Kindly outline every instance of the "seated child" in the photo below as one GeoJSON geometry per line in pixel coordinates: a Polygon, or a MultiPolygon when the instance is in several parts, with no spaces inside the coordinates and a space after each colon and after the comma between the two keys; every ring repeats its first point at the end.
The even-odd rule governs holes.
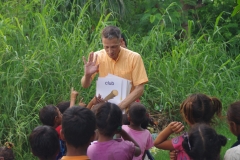
{"type": "Polygon", "coordinates": [[[141,103],[135,102],[131,104],[128,113],[128,119],[130,123],[129,125],[123,125],[122,128],[124,130],[137,142],[141,149],[141,153],[140,156],[132,158],[135,159],[141,160],[144,156],[145,158],[145,150],[147,150],[153,147],[153,140],[151,134],[147,129],[143,129],[141,126],[141,125],[146,119],[146,110],[144,106],[141,103]]]}
{"type": "Polygon", "coordinates": [[[66,156],[62,156],[62,160],[86,160],[90,159],[86,156],[87,149],[91,141],[93,141],[95,134],[96,120],[94,115],[92,111],[87,108],[78,106],[73,106],[65,111],[62,118],[62,127],[61,136],[65,141],[66,142],[67,150],[66,156]]]}
{"type": "Polygon", "coordinates": [[[42,125],[44,126],[39,126],[35,128],[32,132],[29,137],[29,139],[31,150],[34,156],[36,156],[41,160],[55,160],[60,150],[59,139],[58,134],[54,128],[46,125],[42,125]]]}
{"type": "Polygon", "coordinates": [[[228,109],[227,114],[227,119],[229,124],[230,130],[237,138],[237,141],[233,144],[231,148],[226,151],[224,158],[224,160],[238,160],[240,157],[240,115],[240,101],[238,101],[236,102],[231,104],[228,109]]]}
{"type": "Polygon", "coordinates": [[[6,142],[4,146],[0,147],[0,160],[14,160],[15,158],[14,159],[13,149],[12,151],[13,144],[9,142],[6,142]]]}
{"type": "Polygon", "coordinates": [[[47,125],[53,127],[57,132],[59,136],[60,149],[59,156],[58,154],[57,159],[60,159],[66,153],[66,149],[65,142],[61,139],[60,134],[60,130],[62,129],[61,125],[62,119],[62,115],[58,108],[52,105],[47,105],[40,110],[39,115],[40,121],[41,121],[43,125],[47,125]]]}
{"type": "Polygon", "coordinates": [[[87,154],[91,160],[105,160],[109,159],[120,160],[132,160],[133,157],[138,157],[141,153],[141,151],[138,144],[122,129],[121,130],[122,120],[122,112],[120,108],[116,105],[112,103],[106,102],[99,106],[95,112],[98,132],[99,136],[97,142],[94,142],[88,147],[87,154]],[[119,134],[124,138],[113,139],[114,134],[119,134]]]}
{"type": "Polygon", "coordinates": [[[226,145],[227,139],[227,138],[222,135],[218,135],[215,130],[208,125],[203,123],[201,124],[196,124],[192,127],[188,133],[185,133],[183,142],[182,143],[182,147],[192,160],[220,160],[220,155],[221,147],[226,145]]]}

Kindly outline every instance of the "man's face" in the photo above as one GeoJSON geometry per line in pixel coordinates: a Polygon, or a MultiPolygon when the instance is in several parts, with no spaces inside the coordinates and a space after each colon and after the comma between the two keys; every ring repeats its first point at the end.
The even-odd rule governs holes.
{"type": "Polygon", "coordinates": [[[108,56],[114,60],[116,60],[118,57],[118,55],[120,51],[120,47],[122,39],[112,38],[113,39],[102,38],[102,41],[103,47],[108,55],[108,56]]]}

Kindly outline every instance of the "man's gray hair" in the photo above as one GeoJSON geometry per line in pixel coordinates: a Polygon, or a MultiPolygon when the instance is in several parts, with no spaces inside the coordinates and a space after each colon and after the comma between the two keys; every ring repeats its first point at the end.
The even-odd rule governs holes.
{"type": "Polygon", "coordinates": [[[102,38],[112,39],[115,38],[120,39],[121,37],[121,32],[119,28],[115,26],[108,26],[104,28],[102,32],[102,38]]]}

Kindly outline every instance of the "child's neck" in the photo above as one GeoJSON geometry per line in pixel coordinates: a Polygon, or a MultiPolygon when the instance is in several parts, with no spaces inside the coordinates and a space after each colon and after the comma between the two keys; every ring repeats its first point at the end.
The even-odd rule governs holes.
{"type": "Polygon", "coordinates": [[[77,156],[86,155],[87,151],[88,144],[87,146],[86,146],[75,148],[74,146],[66,144],[67,148],[67,151],[66,156],[77,156]]]}
{"type": "Polygon", "coordinates": [[[143,131],[144,129],[140,126],[142,125],[136,125],[131,122],[130,121],[130,125],[128,125],[131,129],[139,131],[143,131]]]}
{"type": "Polygon", "coordinates": [[[104,142],[109,141],[113,139],[113,136],[104,136],[106,135],[99,134],[98,141],[99,142],[104,142]]]}

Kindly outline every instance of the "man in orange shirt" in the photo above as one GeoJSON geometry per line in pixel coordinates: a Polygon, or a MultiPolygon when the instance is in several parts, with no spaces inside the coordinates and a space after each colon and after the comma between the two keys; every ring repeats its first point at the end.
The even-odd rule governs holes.
{"type": "Polygon", "coordinates": [[[81,85],[85,88],[89,87],[96,73],[98,73],[100,77],[104,77],[108,75],[108,74],[112,74],[129,80],[132,82],[132,86],[130,94],[118,105],[122,110],[128,107],[131,103],[135,101],[143,94],[144,88],[144,84],[148,82],[148,78],[145,69],[141,56],[137,53],[122,47],[123,39],[121,37],[121,33],[119,28],[114,26],[109,26],[104,28],[102,32],[102,39],[103,49],[99,51],[90,53],[88,61],[83,57],[84,65],[84,75],[81,80],[81,85]]]}

